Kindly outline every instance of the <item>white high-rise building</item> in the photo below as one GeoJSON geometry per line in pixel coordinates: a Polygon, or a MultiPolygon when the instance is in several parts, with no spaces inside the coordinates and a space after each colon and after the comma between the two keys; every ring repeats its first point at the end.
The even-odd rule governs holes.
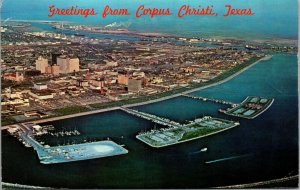
{"type": "Polygon", "coordinates": [[[57,58],[57,64],[59,67],[60,73],[66,74],[67,73],[78,72],[79,70],[79,59],[77,58],[70,58],[64,55],[63,55],[57,58]]]}
{"type": "Polygon", "coordinates": [[[73,71],[78,72],[79,70],[79,59],[77,58],[71,58],[70,57],[69,62],[68,68],[69,72],[75,72],[73,71]]]}
{"type": "Polygon", "coordinates": [[[45,73],[46,71],[47,66],[48,68],[48,59],[44,59],[44,58],[40,56],[36,61],[35,63],[36,65],[36,70],[42,71],[41,72],[41,73],[45,73]]]}

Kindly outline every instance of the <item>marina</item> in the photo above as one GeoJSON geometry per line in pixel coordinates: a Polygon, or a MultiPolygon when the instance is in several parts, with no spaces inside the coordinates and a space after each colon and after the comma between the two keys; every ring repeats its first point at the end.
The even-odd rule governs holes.
{"type": "Polygon", "coordinates": [[[35,130],[43,128],[42,126],[31,124],[21,124],[17,125],[13,125],[7,129],[10,134],[16,137],[27,147],[32,147],[36,151],[41,163],[44,164],[52,164],[84,160],[99,158],[119,155],[129,153],[126,149],[112,141],[108,140],[95,142],[89,142],[85,143],[51,147],[48,145],[43,145],[34,139],[34,134],[35,130]]]}
{"type": "Polygon", "coordinates": [[[274,101],[274,99],[270,99],[261,97],[247,97],[242,103],[235,107],[231,109],[225,110],[227,111],[222,110],[218,110],[228,115],[244,118],[249,119],[253,119],[258,116],[264,112],[271,106],[274,101]]]}
{"type": "MultiPolygon", "coordinates": [[[[213,118],[209,116],[205,116],[205,117],[197,119],[185,125],[181,125],[180,127],[173,127],[162,129],[157,129],[151,130],[147,132],[142,132],[135,137],[148,145],[152,147],[158,148],[176,144],[185,142],[201,138],[218,133],[222,131],[227,130],[240,125],[240,123],[217,118],[213,118]]],[[[208,149],[204,148],[200,150],[204,152],[208,149]]]]}
{"type": "Polygon", "coordinates": [[[249,119],[253,119],[258,116],[264,112],[271,106],[274,101],[274,99],[268,98],[249,96],[242,102],[239,104],[224,100],[204,97],[198,96],[194,96],[183,94],[182,95],[182,96],[198,100],[204,101],[209,101],[215,103],[227,105],[229,105],[232,107],[225,109],[227,110],[219,109],[219,112],[229,115],[237,117],[249,119]]]}
{"type": "Polygon", "coordinates": [[[41,163],[46,164],[52,164],[75,161],[92,159],[106,157],[119,155],[128,153],[128,150],[117,144],[112,141],[106,140],[108,141],[103,141],[87,143],[70,145],[64,146],[60,146],[50,147],[43,150],[45,151],[37,151],[39,158],[41,163]]]}

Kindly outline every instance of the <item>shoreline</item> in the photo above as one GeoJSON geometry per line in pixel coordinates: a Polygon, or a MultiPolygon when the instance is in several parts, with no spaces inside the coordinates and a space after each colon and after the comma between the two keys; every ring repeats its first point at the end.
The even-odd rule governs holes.
{"type": "Polygon", "coordinates": [[[224,186],[214,187],[212,188],[223,189],[228,189],[245,188],[257,187],[266,185],[270,185],[274,184],[288,181],[298,179],[299,177],[299,175],[293,175],[295,176],[291,176],[280,178],[269,180],[256,182],[243,184],[234,185],[224,186]]]}
{"type": "MultiPolygon", "coordinates": [[[[229,189],[246,188],[257,187],[266,185],[270,185],[290,181],[295,180],[299,178],[299,174],[296,175],[273,179],[271,180],[262,181],[250,183],[241,184],[225,186],[210,187],[210,188],[221,189],[229,189]]],[[[46,187],[37,186],[25,185],[19,184],[17,183],[1,182],[1,187],[11,188],[30,189],[56,189],[58,188],[46,187]]]]}
{"type": "MultiPolygon", "coordinates": [[[[227,39],[241,40],[257,42],[258,43],[274,42],[282,44],[298,45],[298,38],[292,37],[272,36],[260,36],[258,39],[254,40],[239,36],[240,37],[232,36],[214,35],[204,34],[203,36],[207,38],[214,38],[222,40],[227,39]]],[[[63,23],[72,24],[90,26],[95,26],[95,25],[95,23],[85,24],[80,22],[68,21],[61,21],[57,20],[57,21],[42,20],[14,19],[10,19],[12,20],[8,20],[8,22],[14,22],[19,23],[17,22],[26,23],[39,23],[44,24],[63,23]]],[[[177,38],[184,36],[181,34],[171,34],[170,32],[164,31],[153,31],[149,32],[142,30],[131,30],[130,28],[130,31],[134,31],[142,34],[141,36],[148,36],[143,34],[150,34],[150,36],[152,36],[151,34],[159,34],[164,37],[168,36],[173,37],[179,37],[177,38]]],[[[5,22],[6,20],[1,18],[0,22],[5,22]]],[[[100,25],[96,25],[97,26],[101,27],[105,27],[106,26],[100,25]]],[[[184,37],[191,37],[191,39],[194,35],[188,36],[190,35],[184,37]]],[[[129,28],[124,28],[127,29],[129,28]]]]}
{"type": "MultiPolygon", "coordinates": [[[[263,57],[254,62],[231,75],[220,81],[210,84],[204,86],[198,87],[171,95],[151,100],[135,103],[124,105],[121,106],[126,108],[140,106],[154,103],[174,98],[181,96],[184,94],[187,94],[198,91],[208,88],[216,86],[224,83],[230,80],[252,67],[259,63],[259,62],[268,60],[272,58],[272,55],[267,55],[263,57]]],[[[38,120],[21,122],[19,123],[9,124],[1,127],[1,131],[2,130],[6,127],[17,124],[24,123],[31,123],[38,124],[42,123],[55,121],[65,119],[82,116],[88,115],[105,112],[117,110],[121,109],[120,108],[120,106],[116,106],[114,107],[113,107],[83,112],[72,114],[61,116],[54,117],[43,119],[38,120]]]]}

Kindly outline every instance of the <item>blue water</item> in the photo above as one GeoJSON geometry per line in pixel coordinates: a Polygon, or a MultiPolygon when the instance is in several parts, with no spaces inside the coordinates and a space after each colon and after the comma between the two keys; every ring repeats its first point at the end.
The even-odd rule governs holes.
{"type": "Polygon", "coordinates": [[[265,112],[253,120],[249,120],[228,116],[218,113],[217,109],[225,106],[181,97],[157,103],[139,107],[137,109],[162,116],[182,122],[206,115],[240,121],[241,125],[237,127],[209,137],[160,149],[154,149],[137,140],[135,136],[139,131],[152,128],[154,124],[145,120],[135,117],[121,111],[114,111],[51,122],[57,129],[64,128],[72,129],[77,128],[83,135],[79,137],[60,138],[44,137],[46,142],[52,145],[64,143],[69,140],[80,142],[84,140],[82,136],[90,140],[100,140],[109,137],[114,141],[120,144],[125,144],[125,148],[129,150],[129,154],[113,157],[53,165],[41,165],[33,149],[25,147],[14,138],[7,135],[2,135],[2,167],[3,181],[8,182],[44,186],[79,188],[196,188],[247,183],[278,178],[291,174],[298,174],[298,105],[297,82],[297,57],[293,55],[277,54],[270,60],[259,63],[233,79],[221,85],[193,93],[196,96],[204,96],[229,100],[236,102],[240,102],[247,96],[251,95],[275,98],[273,105],[265,112]],[[206,161],[225,159],[219,162],[205,164],[206,161]],[[207,152],[200,152],[203,147],[208,147],[207,152]]]}
{"type": "Polygon", "coordinates": [[[62,21],[68,21],[92,25],[104,26],[113,22],[123,23],[122,22],[131,23],[128,29],[137,30],[159,32],[190,36],[224,36],[239,37],[251,39],[264,38],[286,38],[297,39],[298,34],[297,5],[297,1],[293,0],[241,0],[237,1],[219,0],[200,1],[188,0],[178,0],[174,1],[160,0],[108,0],[104,1],[94,0],[50,0],[5,0],[3,4],[1,16],[4,19],[9,18],[14,19],[37,20],[62,21]],[[54,5],[59,8],[66,8],[77,5],[81,8],[94,8],[98,15],[85,18],[78,16],[56,16],[49,18],[48,6],[54,5]],[[199,6],[204,7],[213,5],[215,12],[219,13],[219,17],[196,17],[198,16],[185,17],[181,19],[177,18],[177,11],[184,4],[197,8],[199,6]],[[144,17],[138,19],[134,16],[137,8],[142,4],[150,8],[169,8],[173,14],[172,16],[156,17],[152,18],[144,17]],[[226,13],[225,5],[228,4],[235,8],[251,8],[254,13],[254,16],[238,17],[240,16],[230,17],[221,16],[226,13]],[[105,18],[100,17],[106,4],[113,8],[127,8],[131,15],[127,17],[125,16],[112,16],[105,18]]]}

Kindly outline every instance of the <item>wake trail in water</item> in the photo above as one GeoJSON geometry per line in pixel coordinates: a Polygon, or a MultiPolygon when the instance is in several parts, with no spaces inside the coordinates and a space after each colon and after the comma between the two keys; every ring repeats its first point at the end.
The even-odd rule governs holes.
{"type": "Polygon", "coordinates": [[[205,151],[200,150],[198,151],[197,151],[190,153],[191,155],[198,154],[203,152],[205,151]]]}
{"type": "Polygon", "coordinates": [[[244,157],[247,157],[251,155],[252,154],[245,154],[243,155],[235,156],[223,158],[209,161],[204,162],[207,164],[219,162],[230,160],[236,159],[244,157]]]}
{"type": "Polygon", "coordinates": [[[281,94],[283,94],[283,91],[276,87],[272,84],[270,83],[268,83],[268,86],[277,92],[281,94]]]}

